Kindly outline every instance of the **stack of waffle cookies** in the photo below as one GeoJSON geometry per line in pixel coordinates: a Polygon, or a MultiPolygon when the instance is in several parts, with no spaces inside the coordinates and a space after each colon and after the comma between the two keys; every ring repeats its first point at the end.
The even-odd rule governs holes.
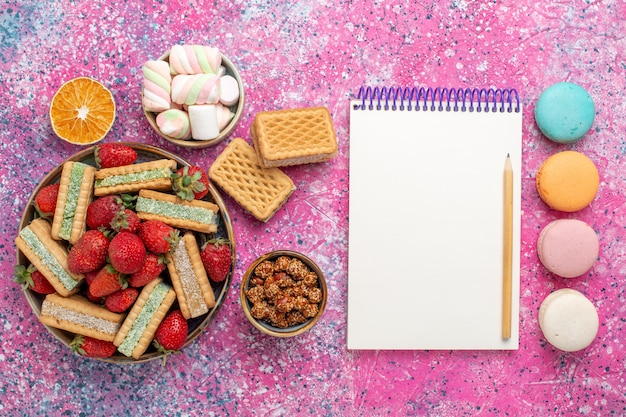
{"type": "Polygon", "coordinates": [[[280,167],[327,161],[337,155],[338,149],[335,131],[329,111],[324,107],[312,107],[295,109],[267,111],[257,113],[251,127],[251,134],[254,147],[241,138],[234,139],[217,158],[209,170],[209,177],[247,211],[260,221],[267,222],[286,201],[296,188],[291,178],[282,171],[280,167]]]}

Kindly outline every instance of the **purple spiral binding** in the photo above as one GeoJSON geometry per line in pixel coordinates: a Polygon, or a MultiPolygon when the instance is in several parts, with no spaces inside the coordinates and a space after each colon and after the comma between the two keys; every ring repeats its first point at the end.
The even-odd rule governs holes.
{"type": "Polygon", "coordinates": [[[355,110],[392,110],[439,111],[516,112],[520,112],[520,102],[518,92],[514,89],[443,88],[439,87],[432,88],[416,87],[360,87],[357,98],[362,103],[354,106],[355,110]]]}

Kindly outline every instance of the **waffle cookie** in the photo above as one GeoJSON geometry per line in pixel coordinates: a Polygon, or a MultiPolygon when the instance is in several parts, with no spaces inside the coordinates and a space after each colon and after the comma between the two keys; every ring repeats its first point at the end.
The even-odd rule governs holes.
{"type": "Polygon", "coordinates": [[[278,168],[264,168],[259,164],[257,155],[252,147],[241,138],[235,138],[216,159],[209,170],[209,177],[246,210],[259,220],[265,222],[269,220],[280,207],[284,204],[295,189],[293,181],[278,168]]]}
{"type": "Polygon", "coordinates": [[[73,333],[91,337],[101,340],[108,341],[113,341],[120,327],[121,323],[124,318],[123,314],[114,313],[103,307],[95,304],[80,295],[73,295],[67,298],[54,293],[46,296],[41,307],[41,313],[39,319],[43,324],[73,333]]]}
{"type": "Polygon", "coordinates": [[[51,235],[51,226],[49,222],[41,218],[37,218],[20,231],[14,242],[17,247],[35,267],[36,269],[40,271],[60,295],[66,297],[76,293],[79,289],[79,285],[83,278],[83,274],[75,274],[69,271],[67,261],[68,253],[66,248],[58,241],[53,239],[51,235]]]}
{"type": "Polygon", "coordinates": [[[337,155],[338,149],[335,131],[329,111],[326,107],[313,107],[296,109],[267,111],[257,113],[251,127],[251,133],[260,164],[264,167],[277,167],[327,161],[337,155]]]}
{"type": "Polygon", "coordinates": [[[136,192],[143,189],[159,190],[163,191],[171,189],[171,173],[177,169],[176,161],[168,159],[162,159],[142,163],[127,165],[119,167],[100,169],[95,173],[94,194],[97,196],[115,194],[136,192]]]}
{"type": "Polygon", "coordinates": [[[181,312],[186,319],[195,318],[207,313],[209,309],[215,306],[215,297],[203,264],[201,259],[198,245],[195,237],[192,232],[186,232],[181,238],[172,252],[166,254],[167,266],[177,297],[181,312]]]}
{"type": "Polygon", "coordinates": [[[218,206],[207,201],[201,200],[194,200],[190,201],[181,199],[177,196],[150,190],[141,190],[137,199],[135,208],[139,218],[143,220],[159,220],[173,227],[201,232],[202,233],[216,233],[219,217],[217,214],[219,210],[218,206]]]}
{"type": "Polygon", "coordinates": [[[53,217],[51,234],[54,239],[59,240],[66,240],[74,244],[84,233],[86,229],[86,216],[87,208],[93,197],[93,189],[95,168],[86,164],[79,162],[69,161],[64,163],[62,169],[55,213],[53,217]]]}
{"type": "Polygon", "coordinates": [[[140,294],[127,316],[113,341],[120,352],[126,356],[137,359],[146,351],[153,339],[155,333],[159,325],[176,299],[176,293],[170,285],[157,278],[152,281],[143,288],[140,294]]]}

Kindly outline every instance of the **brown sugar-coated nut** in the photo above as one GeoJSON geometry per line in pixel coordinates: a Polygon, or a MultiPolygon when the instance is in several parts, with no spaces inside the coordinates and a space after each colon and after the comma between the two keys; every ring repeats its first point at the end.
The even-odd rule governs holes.
{"type": "Polygon", "coordinates": [[[274,308],[275,309],[270,308],[269,317],[268,317],[271,324],[275,326],[280,328],[284,328],[287,327],[288,323],[286,319],[286,313],[282,312],[280,312],[274,308]]]}
{"type": "Polygon", "coordinates": [[[265,293],[263,288],[258,286],[254,286],[256,287],[251,287],[247,292],[246,294],[249,300],[255,305],[259,304],[263,301],[265,297],[265,293]]]}
{"type": "Polygon", "coordinates": [[[322,298],[322,291],[318,288],[311,288],[308,292],[308,296],[307,294],[308,300],[312,303],[317,303],[321,302],[322,298]]]}
{"type": "Polygon", "coordinates": [[[296,280],[304,278],[306,274],[310,272],[307,266],[300,260],[296,258],[292,258],[287,268],[287,273],[292,276],[296,280]]]}
{"type": "Polygon", "coordinates": [[[304,284],[309,287],[313,286],[317,283],[318,279],[317,275],[313,272],[312,271],[310,272],[304,276],[304,284]]]}
{"type": "Polygon", "coordinates": [[[251,309],[251,313],[254,318],[261,320],[267,319],[268,318],[270,313],[270,309],[266,301],[260,301],[262,302],[255,303],[251,309]]]}
{"type": "Polygon", "coordinates": [[[261,278],[265,279],[273,275],[274,271],[274,267],[272,262],[268,261],[264,261],[257,266],[254,271],[255,275],[261,278]]]}
{"type": "Polygon", "coordinates": [[[286,271],[288,266],[290,262],[290,258],[287,256],[281,256],[276,259],[276,260],[274,264],[274,269],[277,271],[286,271]]]}
{"type": "Polygon", "coordinates": [[[304,322],[307,320],[304,316],[301,311],[296,310],[292,310],[286,316],[289,327],[290,326],[296,325],[304,322]]]}
{"type": "Polygon", "coordinates": [[[252,303],[251,314],[256,319],[265,321],[276,327],[283,328],[304,323],[319,312],[319,304],[322,300],[322,292],[318,285],[318,275],[299,259],[282,256],[273,261],[264,261],[256,267],[250,281],[250,287],[246,292],[247,299],[252,303]]]}
{"type": "Polygon", "coordinates": [[[251,279],[251,283],[256,286],[263,286],[265,281],[263,278],[256,276],[251,279]]]}
{"type": "Polygon", "coordinates": [[[271,300],[276,300],[281,294],[282,296],[282,292],[280,288],[277,283],[273,283],[264,290],[265,292],[265,298],[271,300]]]}
{"type": "Polygon", "coordinates": [[[304,316],[307,318],[311,318],[315,316],[318,312],[319,308],[317,304],[308,304],[302,311],[304,316]]]}
{"type": "Polygon", "coordinates": [[[306,297],[301,296],[297,296],[294,300],[294,305],[297,310],[302,311],[308,306],[309,302],[306,297]]]}

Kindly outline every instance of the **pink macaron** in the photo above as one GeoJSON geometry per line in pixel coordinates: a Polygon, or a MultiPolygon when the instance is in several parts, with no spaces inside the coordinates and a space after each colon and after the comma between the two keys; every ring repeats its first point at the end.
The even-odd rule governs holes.
{"type": "Polygon", "coordinates": [[[574,278],[582,275],[589,271],[597,259],[599,252],[599,243],[597,234],[588,224],[583,221],[575,219],[560,219],[551,222],[543,228],[539,236],[537,246],[539,259],[546,269],[554,274],[564,278],[574,278]]]}

